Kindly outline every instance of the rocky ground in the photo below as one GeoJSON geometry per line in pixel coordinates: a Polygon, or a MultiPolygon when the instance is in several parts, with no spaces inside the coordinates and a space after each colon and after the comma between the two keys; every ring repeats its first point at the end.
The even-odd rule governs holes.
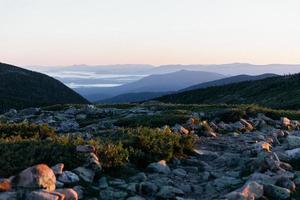
{"type": "MultiPolygon", "coordinates": [[[[103,174],[99,177],[94,175],[101,170],[101,163],[96,156],[93,146],[86,145],[77,147],[78,153],[85,154],[88,159],[86,164],[69,171],[64,169],[64,163],[58,163],[54,167],[41,164],[28,168],[14,176],[0,179],[0,200],[19,199],[55,200],[64,199],[104,199],[108,200],[121,199],[135,200],[150,199],[175,199],[179,200],[190,199],[226,199],[230,200],[249,199],[300,199],[298,189],[300,182],[300,125],[298,121],[289,119],[285,117],[276,120],[266,117],[262,112],[246,119],[241,118],[231,122],[223,122],[216,116],[207,120],[201,120],[206,112],[194,112],[189,114],[191,118],[185,123],[173,125],[170,129],[175,133],[186,134],[194,134],[198,136],[198,141],[195,147],[194,154],[184,158],[174,158],[167,163],[163,160],[149,165],[144,169],[127,169],[135,172],[129,176],[115,176],[111,174],[103,174]]],[[[61,134],[68,133],[85,135],[87,137],[92,137],[91,133],[112,131],[118,128],[114,122],[121,118],[142,115],[155,115],[163,111],[146,107],[110,108],[103,108],[92,106],[86,106],[78,108],[74,107],[62,110],[53,111],[36,108],[28,109],[18,112],[13,110],[1,116],[0,119],[9,123],[27,121],[39,124],[48,124],[61,134]]],[[[165,129],[170,127],[165,126],[160,128],[165,129]]]]}

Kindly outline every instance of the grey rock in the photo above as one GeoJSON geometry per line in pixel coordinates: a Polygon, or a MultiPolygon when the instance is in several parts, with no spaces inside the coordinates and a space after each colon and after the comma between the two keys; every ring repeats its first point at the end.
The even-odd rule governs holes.
{"type": "Polygon", "coordinates": [[[172,172],[173,174],[180,177],[184,177],[187,176],[187,172],[183,169],[177,168],[179,169],[174,169],[172,172]]]}
{"type": "Polygon", "coordinates": [[[165,174],[169,174],[171,171],[169,167],[166,163],[166,161],[162,160],[156,163],[152,163],[148,165],[147,169],[149,172],[160,173],[165,174]]]}
{"type": "Polygon", "coordinates": [[[77,184],[79,181],[80,180],[78,176],[74,173],[70,171],[64,171],[63,174],[58,177],[58,180],[63,183],[66,184],[77,184]]]}
{"type": "Polygon", "coordinates": [[[264,194],[268,197],[272,199],[283,200],[291,199],[290,198],[291,193],[288,189],[273,185],[264,185],[264,194]]]}
{"type": "Polygon", "coordinates": [[[159,198],[165,199],[169,199],[174,198],[177,196],[183,196],[184,194],[185,193],[181,190],[177,188],[170,186],[163,186],[157,194],[156,196],[159,198]]]}
{"type": "Polygon", "coordinates": [[[92,183],[95,175],[95,172],[93,170],[83,167],[78,167],[72,171],[80,177],[80,179],[81,179],[86,182],[88,183],[92,183]]]}

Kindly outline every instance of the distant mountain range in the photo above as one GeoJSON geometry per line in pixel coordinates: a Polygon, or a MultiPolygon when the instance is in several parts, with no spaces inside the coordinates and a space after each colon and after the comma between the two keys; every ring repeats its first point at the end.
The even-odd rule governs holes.
{"type": "Polygon", "coordinates": [[[84,94],[84,89],[80,88],[75,90],[82,94],[88,99],[92,101],[96,101],[127,93],[135,93],[156,92],[154,93],[162,92],[166,92],[175,91],[197,84],[224,78],[225,76],[217,73],[198,71],[192,71],[182,70],[173,73],[163,74],[150,75],[137,81],[122,85],[122,86],[106,88],[99,88],[89,89],[90,94],[84,94]]]}
{"type": "Polygon", "coordinates": [[[179,93],[163,96],[155,99],[164,102],[172,103],[193,104],[219,103],[238,104],[257,104],[273,108],[292,109],[300,109],[300,74],[296,74],[294,75],[290,75],[275,77],[268,78],[260,80],[248,81],[230,84],[221,86],[217,86],[206,88],[191,90],[179,93]]]}
{"type": "Polygon", "coordinates": [[[205,88],[215,86],[219,86],[228,84],[232,83],[236,83],[245,81],[254,80],[258,80],[271,77],[277,76],[279,75],[273,74],[264,74],[256,76],[244,75],[239,75],[225,78],[207,82],[202,83],[191,86],[175,92],[170,92],[172,91],[166,92],[152,92],[128,93],[122,94],[111,98],[105,99],[99,102],[114,103],[139,102],[144,101],[156,98],[164,95],[178,93],[186,91],[193,90],[201,88],[205,88]]]}
{"type": "Polygon", "coordinates": [[[203,88],[211,87],[216,86],[220,86],[233,83],[237,83],[245,81],[255,80],[259,80],[271,77],[277,76],[279,75],[275,74],[267,73],[269,74],[264,74],[256,76],[246,75],[239,75],[226,78],[214,81],[212,81],[195,85],[192,86],[179,91],[177,92],[182,92],[192,90],[203,88]]]}
{"type": "Polygon", "coordinates": [[[27,70],[14,66],[2,63],[0,63],[0,112],[3,112],[11,108],[19,109],[34,106],[43,106],[57,104],[63,104],[68,103],[81,104],[88,103],[88,101],[74,91],[67,87],[62,83],[49,76],[39,73],[27,70]]]}

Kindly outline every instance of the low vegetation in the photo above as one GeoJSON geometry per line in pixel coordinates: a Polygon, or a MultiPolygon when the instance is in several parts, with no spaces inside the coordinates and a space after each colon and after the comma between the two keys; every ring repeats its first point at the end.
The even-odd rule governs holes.
{"type": "Polygon", "coordinates": [[[45,163],[50,166],[64,162],[66,169],[72,169],[84,163],[84,158],[76,152],[76,146],[83,144],[91,144],[95,146],[100,160],[105,170],[120,167],[129,162],[138,166],[145,166],[151,162],[163,159],[169,160],[174,156],[183,156],[192,151],[195,140],[192,136],[182,136],[174,134],[167,130],[144,128],[126,129],[122,129],[116,133],[119,137],[111,137],[111,139],[107,139],[99,137],[86,141],[80,136],[61,135],[56,135],[52,129],[45,125],[37,125],[25,123],[19,124],[0,124],[0,176],[10,176],[30,166],[40,163],[45,163]]]}
{"type": "Polygon", "coordinates": [[[218,103],[237,104],[260,104],[258,105],[279,109],[300,109],[300,89],[300,74],[294,74],[296,75],[291,75],[276,77],[269,78],[261,80],[253,81],[248,81],[221,86],[211,87],[206,88],[202,89],[198,89],[175,94],[168,95],[158,98],[159,101],[171,103],[192,104],[218,103]]]}

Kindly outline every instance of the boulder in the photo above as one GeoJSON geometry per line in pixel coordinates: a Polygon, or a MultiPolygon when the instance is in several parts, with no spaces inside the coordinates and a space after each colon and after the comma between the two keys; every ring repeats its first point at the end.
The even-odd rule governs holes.
{"type": "Polygon", "coordinates": [[[294,191],[296,190],[296,187],[295,183],[286,177],[282,177],[278,179],[277,178],[276,185],[287,189],[293,192],[294,191]]]}
{"type": "Polygon", "coordinates": [[[170,186],[163,186],[159,191],[156,196],[161,199],[172,199],[176,197],[177,196],[183,196],[184,194],[185,193],[181,190],[177,188],[170,186]]]}
{"type": "Polygon", "coordinates": [[[300,148],[296,148],[294,149],[285,151],[286,155],[287,153],[288,158],[292,160],[295,159],[299,159],[300,157],[300,148]]]}
{"type": "Polygon", "coordinates": [[[43,189],[47,191],[54,191],[55,189],[56,178],[54,173],[53,170],[46,165],[44,164],[40,164],[26,169],[21,172],[21,173],[14,177],[12,181],[13,187],[19,188],[32,189],[43,189]]]}
{"type": "Polygon", "coordinates": [[[11,190],[12,187],[11,182],[9,179],[0,179],[0,192],[5,192],[11,190]]]}
{"type": "Polygon", "coordinates": [[[221,191],[227,188],[233,188],[238,186],[242,184],[242,181],[239,179],[231,177],[225,176],[223,176],[214,180],[214,184],[213,184],[215,187],[217,191],[221,191]]]}
{"type": "Polygon", "coordinates": [[[291,149],[300,147],[300,137],[298,136],[289,135],[286,140],[288,144],[288,147],[291,149]]]}
{"type": "Polygon", "coordinates": [[[56,192],[57,192],[64,195],[66,200],[78,200],[78,196],[77,192],[73,189],[69,189],[71,188],[67,189],[57,189],[56,192]]]}
{"type": "Polygon", "coordinates": [[[3,200],[17,200],[17,192],[0,192],[0,199],[3,200]]]}
{"type": "Polygon", "coordinates": [[[92,183],[95,175],[95,172],[93,170],[83,167],[78,167],[72,171],[79,176],[81,180],[82,179],[84,182],[91,183],[92,183]]]}
{"type": "Polygon", "coordinates": [[[148,171],[156,173],[169,174],[171,171],[168,165],[167,165],[165,160],[161,160],[161,161],[154,163],[149,164],[147,168],[148,171]]]}
{"type": "Polygon", "coordinates": [[[227,200],[236,200],[241,199],[249,200],[260,199],[263,195],[264,191],[263,190],[263,185],[260,185],[259,183],[252,181],[248,182],[242,187],[242,188],[230,193],[225,196],[227,200]]]}
{"type": "Polygon", "coordinates": [[[71,185],[75,184],[74,185],[78,183],[80,179],[79,178],[76,174],[70,171],[65,171],[58,177],[58,181],[62,182],[62,183],[71,185]]]}
{"type": "Polygon", "coordinates": [[[284,188],[274,185],[270,184],[272,185],[264,185],[264,195],[271,199],[281,200],[285,200],[290,199],[291,191],[285,188],[284,188]]]}

